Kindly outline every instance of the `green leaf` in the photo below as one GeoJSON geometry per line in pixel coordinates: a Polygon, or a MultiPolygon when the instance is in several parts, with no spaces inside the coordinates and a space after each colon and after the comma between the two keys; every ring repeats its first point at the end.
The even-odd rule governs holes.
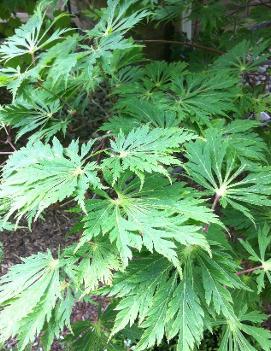
{"type": "Polygon", "coordinates": [[[0,58],[5,61],[27,54],[31,55],[34,60],[34,58],[36,53],[56,40],[60,39],[64,33],[68,31],[68,29],[58,29],[49,35],[48,35],[53,26],[57,20],[65,15],[63,14],[55,17],[51,24],[43,32],[42,28],[44,21],[45,14],[42,13],[42,9],[39,7],[34,14],[28,21],[26,24],[24,24],[19,28],[15,30],[15,34],[7,39],[0,47],[0,58]]]}
{"type": "Polygon", "coordinates": [[[2,262],[5,256],[4,251],[3,245],[0,241],[0,264],[2,262]]]}
{"type": "Polygon", "coordinates": [[[111,141],[110,156],[103,161],[103,167],[110,170],[113,176],[113,185],[124,171],[129,170],[136,174],[143,181],[144,177],[144,173],[160,173],[168,177],[169,177],[169,173],[164,166],[175,165],[181,164],[180,162],[176,157],[172,156],[173,152],[178,150],[181,144],[195,138],[195,135],[183,129],[171,128],[161,129],[163,128],[157,128],[151,129],[146,125],[133,130],[126,136],[121,131],[116,139],[111,141]]]}
{"type": "Polygon", "coordinates": [[[184,267],[181,279],[171,263],[156,254],[152,255],[144,253],[137,255],[124,272],[120,272],[115,275],[112,286],[109,290],[109,296],[118,297],[120,301],[116,308],[117,314],[112,334],[116,334],[128,324],[133,325],[137,320],[139,325],[144,331],[136,349],[140,351],[160,344],[164,336],[170,340],[178,335],[177,350],[191,351],[200,344],[204,330],[208,324],[208,315],[219,320],[225,316],[226,320],[235,325],[238,321],[232,306],[231,288],[240,289],[247,289],[236,274],[237,266],[229,255],[217,245],[212,245],[213,251],[213,257],[209,257],[201,248],[191,245],[179,251],[179,257],[184,267]]]}
{"type": "Polygon", "coordinates": [[[216,60],[213,67],[219,70],[224,69],[228,69],[236,73],[242,73],[246,72],[255,71],[266,59],[266,55],[262,53],[267,48],[268,44],[264,42],[259,43],[255,45],[247,40],[243,40],[226,53],[220,57],[216,60]]]}
{"type": "Polygon", "coordinates": [[[224,329],[224,333],[220,344],[219,351],[229,351],[227,350],[242,351],[244,350],[249,351],[254,351],[259,350],[258,345],[261,347],[261,350],[270,351],[271,347],[271,332],[261,327],[257,327],[250,324],[251,322],[256,323],[263,322],[267,317],[256,312],[248,313],[247,314],[244,308],[238,316],[238,321],[227,321],[227,325],[224,329]],[[255,340],[257,344],[257,348],[254,347],[255,343],[251,344],[251,340],[255,340]]]}
{"type": "Polygon", "coordinates": [[[176,278],[173,274],[172,280],[169,276],[172,266],[169,261],[157,255],[147,255],[137,257],[137,264],[131,263],[125,272],[116,274],[109,296],[117,296],[122,298],[116,308],[118,312],[112,332],[112,336],[123,329],[128,323],[132,325],[138,317],[140,325],[148,315],[148,313],[152,313],[151,307],[153,303],[156,292],[157,294],[157,300],[156,320],[152,318],[152,322],[156,324],[156,329],[153,334],[154,345],[157,339],[161,340],[164,333],[167,305],[172,295],[174,287],[176,287],[176,278]],[[160,309],[159,304],[158,300],[160,300],[160,309]],[[160,286],[161,290],[158,290],[160,286]]]}
{"type": "MultiPolygon", "coordinates": [[[[235,120],[225,126],[221,123],[217,128],[211,128],[206,130],[207,137],[212,133],[217,135],[221,135],[221,138],[228,141],[228,148],[230,152],[238,158],[244,163],[249,163],[249,161],[256,162],[262,161],[266,162],[267,147],[263,140],[257,133],[253,131],[254,128],[259,127],[259,122],[252,120],[235,120]]],[[[253,162],[252,165],[253,168],[253,162]]]]}
{"type": "Polygon", "coordinates": [[[23,259],[23,263],[12,267],[9,272],[0,279],[0,304],[1,308],[0,315],[0,321],[1,341],[3,342],[13,336],[18,335],[20,351],[24,350],[29,343],[33,342],[38,333],[41,331],[45,322],[50,320],[54,308],[57,302],[61,297],[61,287],[59,274],[60,262],[58,259],[53,259],[51,252],[49,250],[47,253],[30,256],[29,258],[23,259]]]}
{"type": "Polygon", "coordinates": [[[253,221],[253,218],[247,205],[266,206],[271,206],[271,202],[269,198],[271,181],[271,177],[269,168],[260,168],[254,167],[255,171],[248,174],[246,172],[249,168],[244,164],[238,165],[233,155],[229,150],[230,140],[221,140],[220,136],[213,133],[210,129],[206,135],[206,140],[198,140],[194,143],[190,143],[187,147],[187,156],[189,161],[185,165],[189,173],[193,180],[209,191],[210,194],[215,196],[225,208],[228,204],[242,213],[253,221]]]}
{"type": "Polygon", "coordinates": [[[148,11],[143,10],[133,11],[128,15],[126,15],[132,3],[128,1],[125,1],[120,4],[118,0],[108,0],[106,9],[102,13],[100,20],[94,28],[87,32],[87,38],[94,39],[94,44],[90,49],[89,46],[83,45],[82,48],[86,49],[86,53],[89,54],[87,58],[88,72],[92,69],[97,60],[101,59],[105,61],[110,60],[114,51],[129,49],[138,46],[131,40],[124,38],[125,33],[135,26],[139,22],[148,15],[148,11]]]}
{"type": "Polygon", "coordinates": [[[8,210],[10,205],[8,200],[4,199],[1,199],[0,197],[0,233],[3,231],[14,231],[15,229],[15,225],[9,222],[3,218],[5,214],[8,210]]]}
{"type": "MultiPolygon", "coordinates": [[[[186,64],[182,62],[167,64],[163,62],[156,62],[145,66],[138,74],[133,77],[125,84],[121,83],[117,83],[113,93],[120,95],[119,101],[114,107],[115,111],[120,111],[127,112],[133,117],[133,109],[138,115],[138,109],[137,104],[147,100],[153,105],[161,109],[166,113],[170,112],[176,115],[175,120],[180,122],[186,119],[188,124],[192,121],[202,125],[210,125],[210,117],[224,116],[228,113],[236,110],[234,103],[241,91],[241,87],[239,83],[239,78],[224,70],[220,72],[214,71],[209,71],[197,73],[186,72],[186,64]]],[[[140,119],[148,118],[150,108],[143,106],[140,119]]],[[[158,116],[153,116],[150,122],[162,119],[158,116]]]]}
{"type": "Polygon", "coordinates": [[[167,313],[168,327],[168,339],[171,339],[177,335],[179,337],[176,350],[179,351],[188,351],[193,350],[195,345],[199,346],[203,336],[204,324],[204,312],[201,306],[200,301],[193,287],[193,283],[188,274],[184,278],[175,291],[172,300],[170,301],[167,313]]]}
{"type": "MultiPolygon", "coordinates": [[[[169,303],[171,302],[174,303],[174,297],[176,300],[176,294],[181,293],[176,286],[176,276],[173,276],[166,281],[161,281],[160,285],[155,294],[152,301],[151,308],[148,312],[148,316],[144,322],[140,326],[145,329],[145,330],[136,348],[137,351],[141,351],[151,347],[157,344],[159,345],[161,342],[165,333],[166,325],[165,321],[168,319],[172,320],[176,312],[179,301],[175,301],[174,312],[173,316],[169,316],[170,312],[171,312],[169,303]]],[[[177,319],[181,319],[179,315],[177,319]]],[[[175,323],[175,329],[177,324],[175,323]]]]}
{"type": "Polygon", "coordinates": [[[52,345],[55,338],[59,338],[61,333],[66,326],[70,331],[71,329],[70,321],[75,301],[74,296],[69,288],[66,292],[62,298],[58,303],[52,313],[52,317],[45,325],[43,329],[43,334],[41,338],[43,347],[45,351],[50,351],[52,345]]]}
{"type": "Polygon", "coordinates": [[[233,111],[234,107],[233,102],[239,92],[238,85],[238,79],[230,75],[224,71],[215,74],[209,71],[202,73],[190,74],[178,76],[172,83],[170,87],[172,91],[172,96],[168,103],[179,115],[179,119],[192,118],[200,124],[209,124],[209,118],[212,116],[225,116],[228,111],[233,111]]]}
{"type": "Polygon", "coordinates": [[[124,1],[121,5],[118,0],[107,0],[107,7],[104,12],[99,22],[93,29],[89,31],[89,35],[93,37],[105,37],[109,36],[113,34],[119,34],[122,36],[129,30],[132,28],[145,17],[148,15],[148,11],[143,10],[133,11],[128,17],[126,14],[131,6],[133,4],[128,1],[124,1]]]}
{"type": "Polygon", "coordinates": [[[218,315],[223,314],[227,319],[232,319],[234,315],[232,304],[233,302],[229,289],[225,289],[225,287],[237,289],[247,289],[245,285],[241,283],[241,280],[236,276],[236,272],[239,268],[232,259],[230,255],[218,246],[214,246],[212,251],[213,257],[211,258],[202,251],[199,251],[196,257],[197,262],[200,266],[201,272],[200,271],[204,292],[205,300],[208,306],[213,306],[216,314],[218,315]]]}
{"type": "Polygon", "coordinates": [[[74,351],[102,351],[106,350],[111,351],[127,351],[127,349],[122,336],[109,340],[110,333],[113,323],[113,318],[115,314],[113,310],[114,303],[113,306],[109,305],[104,312],[98,314],[98,319],[94,322],[88,320],[86,321],[79,321],[72,324],[72,332],[64,337],[64,344],[65,350],[74,351]]]}
{"type": "Polygon", "coordinates": [[[122,269],[122,265],[117,251],[108,241],[104,240],[96,240],[82,248],[77,252],[78,260],[80,260],[77,267],[78,275],[78,279],[79,283],[84,282],[84,294],[88,294],[91,291],[96,290],[101,284],[106,285],[111,285],[113,273],[122,269]]]}
{"type": "Polygon", "coordinates": [[[13,96],[13,101],[17,95],[18,97],[18,92],[19,92],[26,82],[32,81],[37,79],[37,75],[36,74],[35,69],[30,69],[23,71],[20,66],[15,67],[17,68],[9,67],[5,68],[5,67],[0,69],[0,86],[5,86],[9,90],[10,90],[13,96]]]}
{"type": "Polygon", "coordinates": [[[197,225],[188,224],[188,220],[192,218],[198,221],[217,222],[217,218],[199,201],[191,199],[190,207],[186,208],[187,201],[182,200],[182,194],[185,190],[182,184],[177,184],[170,185],[167,180],[157,176],[151,176],[146,178],[143,188],[140,191],[140,183],[137,179],[131,180],[129,174],[114,188],[117,195],[115,199],[104,194],[102,199],[94,199],[87,201],[86,206],[88,215],[85,219],[85,230],[79,244],[79,247],[85,243],[100,235],[109,235],[110,242],[115,242],[124,263],[128,265],[128,260],[132,258],[132,254],[131,247],[139,250],[144,246],[151,252],[155,251],[166,257],[178,267],[179,265],[175,249],[176,249],[175,241],[184,245],[198,245],[203,247],[208,251],[209,247],[205,237],[200,233],[201,227],[197,225]],[[154,184],[156,190],[153,191],[154,184]]]}
{"type": "Polygon", "coordinates": [[[42,211],[52,204],[63,200],[68,197],[74,197],[84,209],[84,196],[89,187],[98,188],[103,188],[97,175],[97,166],[95,162],[86,162],[89,153],[94,141],[82,145],[80,154],[78,141],[74,141],[65,149],[55,137],[51,146],[38,141],[34,143],[29,143],[18,151],[14,152],[7,162],[3,169],[3,180],[0,189],[0,197],[5,198],[10,200],[10,208],[7,214],[7,218],[16,212],[16,217],[18,221],[25,216],[28,218],[29,223],[38,217],[42,211]]]}
{"type": "Polygon", "coordinates": [[[136,350],[140,351],[160,344],[164,336],[169,340],[178,335],[177,349],[189,351],[199,344],[203,336],[204,324],[204,310],[201,304],[196,286],[193,281],[192,268],[191,263],[188,264],[189,269],[185,267],[183,277],[181,282],[173,271],[168,262],[158,256],[149,256],[143,255],[130,264],[126,272],[117,274],[112,287],[110,294],[121,299],[116,309],[118,312],[112,334],[115,334],[129,323],[132,325],[138,317],[139,326],[144,329],[143,335],[137,345],[136,350]]]}
{"type": "Polygon", "coordinates": [[[65,133],[68,122],[67,118],[59,117],[58,115],[61,109],[60,103],[59,99],[52,99],[52,95],[48,95],[48,93],[36,89],[34,92],[28,92],[27,99],[21,98],[17,99],[11,104],[0,109],[0,120],[2,120],[5,125],[9,125],[19,129],[17,133],[17,140],[27,133],[32,132],[31,140],[35,139],[34,131],[39,130],[39,137],[47,140],[60,130],[65,133]]]}
{"type": "Polygon", "coordinates": [[[271,258],[268,249],[270,246],[271,242],[270,227],[266,224],[257,231],[258,242],[258,246],[260,248],[256,251],[260,252],[258,254],[251,244],[247,241],[240,240],[240,242],[245,249],[250,255],[249,260],[260,263],[258,269],[255,269],[254,273],[258,275],[256,280],[258,287],[258,294],[261,293],[265,286],[265,279],[267,279],[271,285],[271,258]]]}
{"type": "Polygon", "coordinates": [[[104,123],[100,129],[104,131],[110,131],[117,135],[121,129],[124,134],[128,134],[129,132],[143,124],[149,124],[150,127],[155,128],[159,127],[164,128],[178,127],[180,121],[177,116],[176,112],[168,110],[165,106],[155,105],[148,101],[141,101],[134,98],[130,98],[125,101],[125,105],[121,112],[124,114],[115,116],[114,116],[104,123]]]}

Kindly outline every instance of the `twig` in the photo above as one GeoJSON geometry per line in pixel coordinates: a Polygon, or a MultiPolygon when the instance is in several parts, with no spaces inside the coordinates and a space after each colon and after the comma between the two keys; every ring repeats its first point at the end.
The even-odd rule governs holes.
{"type": "Polygon", "coordinates": [[[107,111],[101,106],[102,105],[98,103],[98,102],[93,99],[91,99],[91,102],[96,106],[104,113],[106,117],[109,117],[109,115],[107,111]]]}
{"type": "MultiPolygon", "coordinates": [[[[214,212],[216,208],[217,204],[218,204],[221,197],[220,195],[216,193],[216,194],[213,201],[211,208],[213,211],[214,212]]],[[[208,232],[209,226],[209,224],[206,224],[204,227],[204,232],[208,232]]]]}
{"type": "Polygon", "coordinates": [[[212,205],[211,209],[214,211],[219,201],[221,196],[217,194],[216,194],[212,205]]]}
{"type": "Polygon", "coordinates": [[[261,265],[259,266],[257,266],[252,268],[246,269],[235,273],[239,276],[245,274],[247,274],[259,269],[261,269],[264,267],[261,265]]]}
{"type": "Polygon", "coordinates": [[[1,150],[0,155],[9,155],[14,153],[12,152],[2,152],[1,150]]]}
{"type": "Polygon", "coordinates": [[[2,125],[5,132],[7,136],[6,141],[3,143],[10,145],[11,148],[15,151],[17,151],[16,147],[13,144],[11,140],[10,131],[10,127],[9,130],[6,128],[4,124],[2,125]]]}
{"type": "Polygon", "coordinates": [[[17,151],[16,147],[15,147],[11,141],[11,139],[9,135],[8,136],[5,143],[9,145],[10,145],[11,148],[15,151],[17,151]]]}
{"type": "Polygon", "coordinates": [[[100,154],[107,151],[108,150],[104,148],[105,144],[104,146],[105,142],[101,142],[101,146],[102,145],[100,148],[89,156],[93,157],[97,155],[98,155],[97,160],[98,162],[101,156],[100,155],[100,154]]]}
{"type": "Polygon", "coordinates": [[[100,136],[94,139],[98,140],[102,140],[107,138],[112,137],[115,135],[113,134],[108,131],[105,135],[100,136]]]}
{"type": "Polygon", "coordinates": [[[188,46],[193,47],[215,53],[219,55],[223,55],[224,53],[224,52],[215,48],[209,47],[196,43],[189,42],[185,41],[167,40],[161,39],[150,39],[146,40],[136,40],[137,42],[146,43],[166,43],[180,45],[188,46]]]}
{"type": "Polygon", "coordinates": [[[65,206],[75,202],[75,200],[73,199],[71,199],[59,205],[60,208],[66,207],[65,206]]]}
{"type": "Polygon", "coordinates": [[[98,156],[96,160],[96,161],[99,165],[100,159],[101,161],[102,154],[105,150],[106,143],[107,139],[106,138],[102,138],[100,143],[94,151],[93,155],[96,155],[97,153],[98,156]]]}

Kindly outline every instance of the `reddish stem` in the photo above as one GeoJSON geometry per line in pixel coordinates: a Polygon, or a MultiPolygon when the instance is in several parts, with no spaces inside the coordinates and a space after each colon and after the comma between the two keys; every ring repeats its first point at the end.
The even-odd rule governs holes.
{"type": "Polygon", "coordinates": [[[258,269],[262,269],[264,267],[261,265],[259,266],[258,266],[244,270],[237,272],[235,273],[239,276],[245,274],[251,273],[252,272],[258,269]]]}
{"type": "MultiPolygon", "coordinates": [[[[217,194],[216,194],[213,201],[211,209],[212,209],[214,212],[219,201],[221,196],[217,194]]],[[[206,224],[204,227],[204,232],[208,232],[209,226],[209,224],[206,224]]]]}
{"type": "Polygon", "coordinates": [[[16,151],[16,149],[12,142],[11,143],[11,139],[10,135],[8,135],[5,143],[9,145],[10,145],[11,148],[15,151],[16,151]]]}
{"type": "Polygon", "coordinates": [[[214,200],[211,208],[212,208],[213,211],[215,211],[215,209],[219,201],[221,196],[217,194],[216,194],[214,198],[214,200]]]}

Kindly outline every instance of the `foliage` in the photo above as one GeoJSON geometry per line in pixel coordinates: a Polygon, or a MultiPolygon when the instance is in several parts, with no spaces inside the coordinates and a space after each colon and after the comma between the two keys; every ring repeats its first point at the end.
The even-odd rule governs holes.
{"type": "Polygon", "coordinates": [[[210,129],[206,134],[206,140],[199,140],[192,144],[188,145],[187,150],[188,161],[186,166],[191,177],[199,184],[203,187],[209,190],[212,195],[215,195],[217,200],[219,200],[224,207],[228,204],[240,211],[251,219],[253,219],[248,210],[242,203],[261,206],[270,206],[270,200],[267,195],[270,195],[270,171],[269,167],[265,168],[261,168],[255,172],[251,171],[248,175],[244,176],[247,167],[244,160],[239,166],[235,159],[236,146],[234,152],[227,152],[229,140],[218,141],[221,137],[220,133],[215,134],[214,130],[210,129]]]}
{"type": "Polygon", "coordinates": [[[84,195],[90,184],[95,188],[103,188],[97,175],[95,162],[86,162],[86,156],[89,152],[93,144],[92,141],[81,146],[81,151],[79,154],[79,144],[75,141],[70,144],[67,148],[63,148],[58,140],[54,137],[52,147],[39,141],[33,144],[29,143],[12,156],[6,164],[3,170],[3,180],[0,191],[1,197],[10,201],[10,209],[6,216],[10,217],[14,212],[18,211],[16,215],[20,220],[26,213],[30,224],[34,217],[39,216],[43,210],[52,204],[74,195],[84,209],[84,195]],[[33,156],[29,158],[30,152],[33,156]]]}
{"type": "MultiPolygon", "coordinates": [[[[65,206],[78,217],[72,232],[79,234],[68,247],[60,247],[56,255],[49,250],[23,259],[0,278],[0,342],[4,345],[9,338],[16,337],[19,351],[28,350],[37,339],[45,351],[50,351],[55,339],[59,341],[65,328],[64,349],[74,351],[174,350],[181,351],[203,350],[206,333],[215,333],[219,351],[271,351],[271,332],[262,325],[267,317],[264,313],[264,303],[271,290],[271,181],[269,120],[262,121],[260,116],[270,114],[270,95],[262,83],[255,86],[246,83],[249,75],[256,75],[268,58],[271,37],[259,25],[270,20],[264,4],[253,5],[246,17],[243,13],[243,0],[224,5],[214,1],[203,3],[198,1],[108,0],[106,8],[94,9],[95,24],[85,31],[69,24],[74,18],[58,7],[58,1],[42,1],[37,3],[27,22],[19,26],[0,46],[0,85],[11,99],[0,107],[0,122],[6,138],[1,156],[11,153],[2,164],[0,191],[0,231],[12,230],[21,223],[28,222],[29,229],[38,218],[46,219],[46,213],[51,206],[65,206]],[[171,61],[149,59],[140,36],[141,25],[177,27],[183,12],[199,25],[191,44],[177,33],[168,44],[172,44],[171,61]],[[104,312],[100,305],[97,320],[72,322],[72,309],[77,301],[89,301],[97,294],[105,298],[109,305],[104,312]],[[102,94],[104,101],[98,101],[96,96],[102,94]]],[[[9,8],[11,12],[21,9],[13,0],[9,8]]]]}
{"type": "Polygon", "coordinates": [[[30,343],[34,341],[35,334],[41,331],[45,321],[49,321],[51,317],[53,308],[57,305],[57,300],[61,298],[61,286],[59,274],[59,269],[61,264],[58,260],[53,258],[50,252],[46,253],[41,253],[30,257],[24,260],[24,263],[13,267],[8,274],[1,278],[1,293],[0,300],[2,306],[6,306],[1,312],[1,341],[3,341],[11,335],[19,334],[20,343],[18,348],[23,349],[30,343]],[[12,314],[14,319],[9,319],[12,314]],[[35,322],[32,324],[33,318],[35,322]]]}
{"type": "Polygon", "coordinates": [[[113,180],[113,185],[120,176],[122,172],[129,170],[139,176],[139,178],[143,178],[145,173],[150,173],[157,172],[169,176],[163,165],[167,166],[180,164],[178,160],[170,155],[174,150],[178,150],[178,146],[183,143],[194,138],[194,135],[186,131],[180,129],[166,128],[168,129],[157,128],[150,130],[147,125],[140,128],[134,129],[126,136],[121,132],[114,141],[111,142],[110,155],[109,153],[110,158],[105,159],[103,162],[103,166],[112,172],[113,180]]]}

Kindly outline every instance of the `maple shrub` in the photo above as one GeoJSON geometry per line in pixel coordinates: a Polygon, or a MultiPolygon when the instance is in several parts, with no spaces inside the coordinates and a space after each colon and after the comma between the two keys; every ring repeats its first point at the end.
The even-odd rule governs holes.
{"type": "Polygon", "coordinates": [[[49,250],[24,258],[0,278],[0,342],[3,347],[10,338],[16,338],[18,351],[29,350],[37,339],[43,350],[50,351],[55,340],[60,340],[66,350],[80,351],[169,350],[186,351],[207,350],[206,338],[216,337],[218,351],[271,351],[271,334],[267,322],[271,288],[271,207],[270,122],[271,100],[267,84],[270,59],[270,6],[269,2],[235,1],[231,2],[174,0],[158,1],[149,0],[127,1],[108,0],[106,8],[91,8],[84,12],[92,24],[88,30],[74,25],[74,15],[54,1],[37,1],[33,13],[4,40],[0,47],[0,85],[10,96],[10,101],[0,107],[1,132],[8,138],[1,148],[2,165],[0,189],[0,229],[12,231],[22,225],[31,227],[37,219],[45,220],[50,206],[60,206],[75,222],[71,232],[74,237],[70,246],[60,247],[56,255],[49,250]],[[92,296],[101,296],[109,306],[100,310],[97,322],[88,320],[71,323],[72,307],[79,301],[91,301],[92,296]],[[193,22],[193,41],[189,41],[181,31],[181,20],[193,22]],[[169,37],[149,39],[161,26],[172,29],[169,37]],[[164,60],[153,60],[150,45],[155,45],[160,53],[165,49],[167,56],[164,60]],[[265,71],[266,80],[252,81],[265,71]],[[149,32],[147,40],[142,34],[144,26],[149,32]],[[93,106],[98,110],[98,115],[92,116],[93,106]],[[102,102],[97,101],[97,94],[103,98],[102,102]]]}

